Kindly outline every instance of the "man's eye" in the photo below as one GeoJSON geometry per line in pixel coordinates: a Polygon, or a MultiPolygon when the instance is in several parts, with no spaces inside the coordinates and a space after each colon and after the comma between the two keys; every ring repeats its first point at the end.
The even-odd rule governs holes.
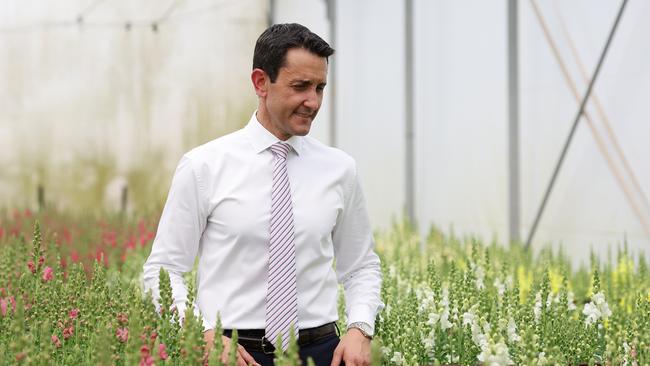
{"type": "Polygon", "coordinates": [[[324,90],[325,86],[317,86],[317,91],[322,92],[324,90]]]}
{"type": "Polygon", "coordinates": [[[303,84],[296,84],[298,85],[294,85],[293,88],[297,90],[302,90],[306,89],[307,86],[303,84]]]}

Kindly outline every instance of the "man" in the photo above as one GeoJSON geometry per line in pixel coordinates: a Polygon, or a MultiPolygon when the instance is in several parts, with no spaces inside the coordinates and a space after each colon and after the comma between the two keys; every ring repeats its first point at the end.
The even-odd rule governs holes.
{"type": "Polygon", "coordinates": [[[335,52],[325,41],[300,24],[277,24],[262,33],[255,46],[251,79],[259,101],[257,110],[243,129],[209,142],[186,153],[177,167],[150,256],[144,266],[145,289],[158,298],[158,273],[161,266],[170,273],[175,307],[184,314],[187,291],[181,275],[192,269],[195,258],[199,254],[196,307],[203,320],[205,342],[212,345],[217,312],[224,327],[224,361],[229,351],[232,328],[239,333],[238,364],[272,365],[274,344],[286,349],[291,328],[297,334],[301,360],[313,357],[317,365],[369,365],[370,345],[376,314],[383,306],[380,300],[381,274],[354,160],[342,151],[326,146],[307,135],[321,104],[327,76],[328,58],[335,52]],[[342,283],[345,291],[348,332],[339,340],[336,327],[338,283],[342,283]]]}

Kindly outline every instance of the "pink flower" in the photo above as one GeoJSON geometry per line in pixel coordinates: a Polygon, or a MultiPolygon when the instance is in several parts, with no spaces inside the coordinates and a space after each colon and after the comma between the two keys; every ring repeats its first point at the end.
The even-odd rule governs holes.
{"type": "Polygon", "coordinates": [[[27,264],[29,269],[31,272],[32,273],[36,273],[36,270],[34,262],[31,260],[29,260],[27,264]]]}
{"type": "Polygon", "coordinates": [[[128,335],[129,333],[127,328],[118,328],[116,331],[116,335],[119,341],[123,343],[125,343],[128,339],[128,335]]]}
{"type": "Polygon", "coordinates": [[[142,345],[140,349],[141,356],[144,358],[150,355],[150,351],[148,346],[146,345],[142,345]]]}
{"type": "Polygon", "coordinates": [[[79,309],[77,308],[75,308],[69,311],[69,316],[71,319],[75,319],[77,318],[79,313],[79,309]]]}
{"type": "Polygon", "coordinates": [[[63,329],[63,336],[66,340],[72,336],[74,332],[74,327],[71,325],[70,327],[63,329]]]}
{"type": "Polygon", "coordinates": [[[52,343],[58,348],[62,347],[61,346],[61,343],[59,338],[55,335],[52,335],[51,338],[52,343]]]}
{"type": "Polygon", "coordinates": [[[161,343],[159,345],[158,354],[160,358],[160,359],[165,360],[168,358],[168,355],[166,351],[166,347],[165,344],[161,343]]]}
{"type": "Polygon", "coordinates": [[[46,282],[52,280],[53,276],[53,270],[51,267],[47,266],[47,268],[46,266],[43,272],[42,279],[42,280],[46,282]]]}
{"type": "Polygon", "coordinates": [[[139,366],[152,366],[154,363],[154,361],[152,357],[151,356],[147,356],[142,358],[140,363],[139,366]]]}
{"type": "Polygon", "coordinates": [[[14,296],[11,296],[7,298],[0,298],[0,315],[5,316],[7,312],[9,303],[11,303],[12,307],[12,311],[14,311],[15,313],[16,304],[14,296]]]}
{"type": "Polygon", "coordinates": [[[1,316],[5,316],[7,312],[8,304],[7,300],[3,298],[0,298],[0,313],[3,315],[1,316]]]}
{"type": "Polygon", "coordinates": [[[38,261],[39,267],[43,265],[45,258],[42,256],[40,256],[38,261]]]}

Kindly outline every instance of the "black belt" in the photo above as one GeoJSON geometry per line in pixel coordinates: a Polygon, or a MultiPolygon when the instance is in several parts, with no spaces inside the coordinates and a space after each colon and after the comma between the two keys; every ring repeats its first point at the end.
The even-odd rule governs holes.
{"type": "MultiPolygon", "coordinates": [[[[266,354],[272,354],[275,350],[274,344],[265,338],[265,330],[261,329],[243,329],[238,331],[238,344],[242,345],[247,351],[262,352],[266,354]]],[[[306,346],[328,337],[333,336],[338,336],[338,328],[334,322],[317,327],[305,329],[300,329],[299,332],[297,343],[299,347],[306,346]]],[[[226,337],[231,337],[232,334],[232,330],[227,329],[223,332],[226,337]]]]}

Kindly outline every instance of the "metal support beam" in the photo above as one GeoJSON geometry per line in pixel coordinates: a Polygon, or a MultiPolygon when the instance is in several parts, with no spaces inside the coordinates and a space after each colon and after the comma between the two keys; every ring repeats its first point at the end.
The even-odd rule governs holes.
{"type": "Polygon", "coordinates": [[[520,242],[520,182],[519,163],[520,159],[519,140],[519,78],[518,49],[518,0],[508,0],[507,14],[508,20],[508,112],[509,127],[508,130],[509,168],[509,242],[520,242]]]}
{"type": "Polygon", "coordinates": [[[597,65],[584,96],[581,101],[579,109],[574,119],[572,127],[563,148],[546,191],[532,227],[529,233],[526,243],[526,248],[530,247],[543,212],[562,165],[571,142],[579,122],[584,112],[585,107],[590,95],[612,40],[619,23],[628,0],[623,0],[603,50],[601,54],[597,65]]]}
{"type": "MultiPolygon", "coordinates": [[[[336,68],[337,62],[335,57],[329,59],[328,91],[329,97],[330,114],[329,141],[331,146],[336,147],[338,142],[337,139],[337,105],[336,100],[337,96],[336,89],[337,82],[336,81],[336,68]]],[[[336,0],[326,0],[327,6],[327,12],[329,23],[330,44],[332,48],[337,49],[336,39],[337,20],[336,13],[336,0]]]]}
{"type": "Polygon", "coordinates": [[[411,223],[415,223],[415,195],[414,172],[414,161],[415,157],[414,144],[414,109],[415,103],[414,99],[413,58],[413,0],[405,0],[405,77],[405,157],[405,204],[406,214],[411,223]]]}
{"type": "Polygon", "coordinates": [[[274,24],[275,18],[275,0],[269,0],[268,4],[267,15],[267,27],[269,27],[274,24]]]}

